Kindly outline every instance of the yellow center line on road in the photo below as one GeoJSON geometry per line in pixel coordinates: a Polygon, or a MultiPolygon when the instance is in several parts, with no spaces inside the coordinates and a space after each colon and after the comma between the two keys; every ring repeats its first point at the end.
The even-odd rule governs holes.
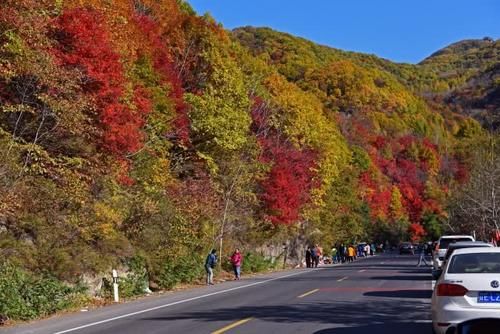
{"type": "Polygon", "coordinates": [[[231,329],[246,323],[254,318],[250,317],[249,318],[243,319],[233,323],[218,330],[211,333],[212,334],[221,334],[226,332],[231,329]]]}
{"type": "Polygon", "coordinates": [[[302,298],[312,294],[318,291],[319,291],[319,289],[316,289],[312,290],[303,294],[298,296],[297,298],[302,298]]]}
{"type": "Polygon", "coordinates": [[[347,277],[349,276],[346,276],[338,280],[337,281],[337,282],[341,282],[349,278],[347,277]]]}

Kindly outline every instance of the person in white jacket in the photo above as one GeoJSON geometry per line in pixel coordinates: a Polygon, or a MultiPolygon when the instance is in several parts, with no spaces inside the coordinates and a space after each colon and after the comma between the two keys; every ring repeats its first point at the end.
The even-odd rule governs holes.
{"type": "Polygon", "coordinates": [[[364,256],[367,257],[370,253],[370,248],[369,244],[366,244],[364,247],[364,256]]]}

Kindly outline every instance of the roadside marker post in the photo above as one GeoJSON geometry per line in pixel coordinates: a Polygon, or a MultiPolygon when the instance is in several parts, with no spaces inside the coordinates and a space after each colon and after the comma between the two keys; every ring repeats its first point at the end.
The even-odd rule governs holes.
{"type": "Polygon", "coordinates": [[[118,275],[116,270],[114,269],[112,270],[113,282],[114,302],[118,303],[119,301],[118,281],[118,275]]]}

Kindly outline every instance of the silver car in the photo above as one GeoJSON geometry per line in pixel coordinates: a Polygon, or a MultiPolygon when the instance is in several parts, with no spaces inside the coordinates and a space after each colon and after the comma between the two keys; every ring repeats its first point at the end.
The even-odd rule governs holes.
{"type": "Polygon", "coordinates": [[[485,318],[494,319],[500,319],[500,248],[464,248],[455,250],[446,263],[433,291],[432,300],[432,319],[434,331],[438,334],[445,334],[449,327],[454,327],[469,320],[485,318]]]}

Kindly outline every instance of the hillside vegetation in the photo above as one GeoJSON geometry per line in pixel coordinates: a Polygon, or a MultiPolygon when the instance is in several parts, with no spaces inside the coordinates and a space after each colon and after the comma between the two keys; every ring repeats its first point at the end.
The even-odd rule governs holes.
{"type": "Polygon", "coordinates": [[[481,122],[486,129],[496,132],[500,125],[499,115],[500,111],[500,40],[495,41],[489,38],[481,40],[466,40],[451,45],[435,53],[421,63],[421,67],[438,72],[441,80],[446,82],[448,89],[435,94],[434,99],[443,102],[456,112],[470,116],[481,122]]]}
{"type": "Polygon", "coordinates": [[[26,305],[30,291],[9,294],[10,306],[0,305],[0,315],[26,319],[71,305],[65,298],[85,290],[85,284],[117,267],[130,274],[124,283],[130,296],[147,288],[170,288],[179,283],[193,281],[202,275],[204,256],[213,247],[221,248],[225,257],[236,245],[248,252],[271,245],[289,244],[292,250],[312,241],[328,247],[335,242],[419,240],[437,236],[449,223],[447,204],[455,188],[468,182],[471,151],[485,133],[478,122],[458,111],[454,101],[487,97],[498,108],[498,79],[491,74],[496,91],[464,84],[474,82],[481,87],[489,71],[498,72],[498,58],[490,58],[499,42],[477,41],[472,53],[468,47],[445,49],[418,65],[398,64],[372,56],[332,49],[268,29],[244,28],[228,33],[209,16],[197,16],[187,3],[174,0],[57,0],[3,0],[0,4],[0,261],[0,301],[5,287],[24,281],[28,287],[48,279],[61,298],[30,312],[26,305]]]}
{"type": "Polygon", "coordinates": [[[499,65],[500,61],[500,40],[496,40],[486,37],[481,40],[466,40],[455,43],[436,52],[417,65],[396,63],[370,55],[345,51],[315,44],[309,41],[265,28],[246,27],[237,29],[232,33],[240,42],[250,48],[254,55],[264,55],[282,74],[295,81],[300,81],[309,69],[345,59],[364,67],[388,72],[413,92],[429,101],[445,104],[447,108],[461,114],[473,117],[482,123],[488,130],[496,130],[498,126],[499,87],[500,73],[499,65]]]}

